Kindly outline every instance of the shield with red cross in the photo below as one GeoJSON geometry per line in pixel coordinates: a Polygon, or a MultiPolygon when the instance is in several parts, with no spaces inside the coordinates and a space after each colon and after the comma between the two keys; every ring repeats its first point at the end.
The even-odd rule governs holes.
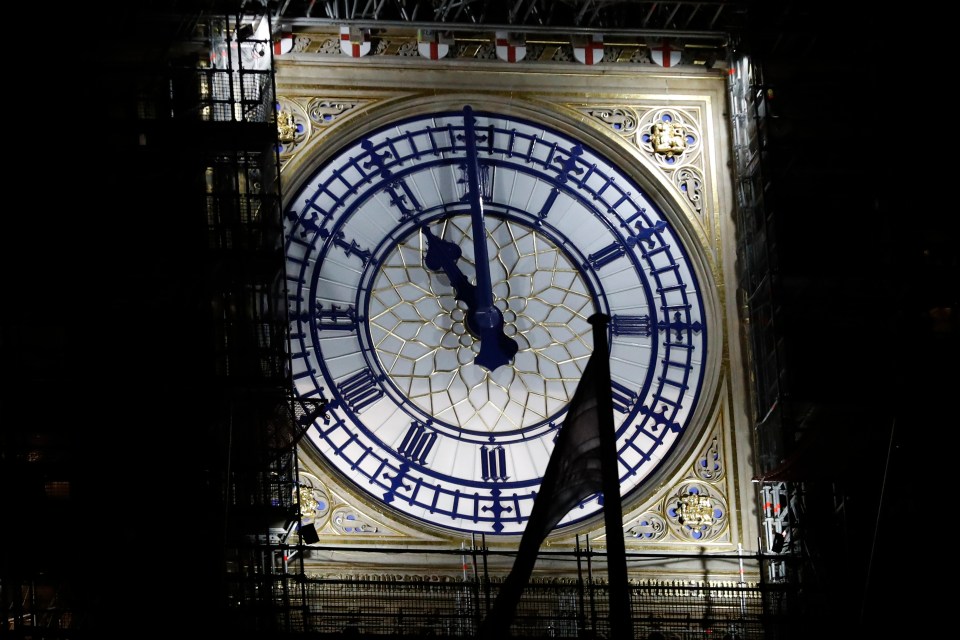
{"type": "Polygon", "coordinates": [[[290,52],[293,48],[293,34],[289,32],[283,32],[279,38],[273,42],[274,54],[278,56],[290,52]]]}
{"type": "Polygon", "coordinates": [[[650,56],[652,61],[656,64],[663,67],[673,67],[679,65],[682,55],[683,45],[666,38],[650,44],[650,56]]]}
{"type": "Polygon", "coordinates": [[[577,61],[583,64],[590,65],[596,64],[602,60],[604,55],[603,38],[602,34],[594,34],[587,36],[573,36],[572,42],[574,57],[577,61]]]}
{"type": "Polygon", "coordinates": [[[449,51],[449,46],[451,38],[437,31],[429,30],[418,30],[418,51],[420,56],[433,60],[441,59],[447,55],[449,51]]]}
{"type": "Polygon", "coordinates": [[[526,53],[525,40],[524,36],[520,34],[509,33],[504,31],[497,31],[495,35],[496,53],[498,58],[507,62],[519,62],[524,58],[526,53]]]}
{"type": "Polygon", "coordinates": [[[370,36],[370,30],[345,26],[340,26],[340,41],[341,51],[345,54],[352,57],[357,58],[367,55],[371,49],[370,36]]]}

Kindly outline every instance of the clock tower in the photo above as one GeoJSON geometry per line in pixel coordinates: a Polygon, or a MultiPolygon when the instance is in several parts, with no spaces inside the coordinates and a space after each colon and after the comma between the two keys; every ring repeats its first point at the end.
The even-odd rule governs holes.
{"type": "MultiPolygon", "coordinates": [[[[737,551],[757,546],[756,503],[748,477],[751,451],[746,391],[735,373],[742,365],[733,279],[734,235],[725,67],[718,65],[659,64],[646,42],[621,36],[592,41],[590,63],[577,56],[580,40],[529,37],[507,46],[493,34],[474,30],[449,33],[443,59],[420,54],[417,31],[386,29],[371,37],[367,54],[344,53],[336,25],[293,25],[291,50],[275,60],[279,113],[289,132],[281,151],[286,249],[295,396],[327,407],[307,428],[299,452],[302,488],[311,497],[302,524],[318,544],[430,548],[439,544],[507,550],[517,545],[571,398],[593,347],[588,316],[608,314],[612,394],[626,547],[637,553],[701,553],[714,579],[742,580],[737,551]],[[493,316],[485,329],[482,310],[493,316]]],[[[605,546],[601,495],[585,500],[564,518],[546,543],[553,549],[572,549],[578,544],[605,546]]],[[[683,562],[633,568],[632,579],[677,579],[692,570],[683,562]]],[[[327,575],[344,571],[318,554],[306,561],[308,574],[327,575]]],[[[401,554],[385,561],[383,572],[410,571],[401,554]]],[[[510,563],[494,558],[487,567],[505,573],[510,563]]],[[[428,571],[449,573],[440,563],[428,571]]]]}
{"type": "MultiPolygon", "coordinates": [[[[862,635],[919,591],[942,595],[939,555],[917,563],[910,531],[924,530],[931,457],[923,434],[950,421],[957,374],[954,217],[907,202],[903,154],[890,87],[922,79],[926,59],[942,60],[934,33],[927,58],[895,53],[883,13],[805,3],[488,0],[134,3],[87,20],[47,20],[37,33],[69,54],[54,67],[14,64],[12,86],[28,97],[28,126],[11,128],[12,148],[54,151],[14,165],[10,187],[33,198],[5,216],[2,427],[4,486],[11,486],[0,598],[14,634],[183,633],[172,603],[189,602],[194,636],[256,631],[471,636],[504,583],[595,345],[587,318],[607,315],[613,435],[630,589],[637,633],[813,636],[827,628],[862,635]]],[[[586,495],[548,532],[522,599],[525,633],[571,638],[604,631],[607,495],[586,495]]]]}

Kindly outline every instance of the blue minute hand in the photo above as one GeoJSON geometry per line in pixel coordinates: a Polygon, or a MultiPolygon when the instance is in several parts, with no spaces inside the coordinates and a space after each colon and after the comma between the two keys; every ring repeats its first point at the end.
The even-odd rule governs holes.
{"type": "Polygon", "coordinates": [[[464,113],[465,140],[467,152],[466,166],[467,174],[467,195],[470,207],[476,272],[475,304],[470,306],[467,316],[468,327],[480,339],[480,348],[474,362],[492,371],[502,365],[510,363],[518,350],[518,343],[504,333],[503,313],[494,304],[481,191],[476,132],[472,108],[466,105],[464,113]]]}

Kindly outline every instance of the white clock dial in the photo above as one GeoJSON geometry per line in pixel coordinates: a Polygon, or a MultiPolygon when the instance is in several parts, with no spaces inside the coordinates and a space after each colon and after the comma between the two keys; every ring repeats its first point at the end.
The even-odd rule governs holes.
{"type": "MultiPolygon", "coordinates": [[[[302,397],[327,400],[327,421],[319,419],[309,432],[310,447],[348,483],[401,515],[452,531],[512,534],[522,533],[558,431],[593,348],[591,314],[609,314],[612,388],[622,492],[628,498],[665,463],[688,427],[703,386],[707,342],[705,310],[696,273],[675,230],[627,173],[571,136],[522,119],[464,108],[405,119],[367,134],[337,151],[307,180],[287,206],[287,277],[290,290],[295,392],[302,397]]],[[[594,496],[560,522],[561,527],[597,516],[602,506],[594,496]]]]}

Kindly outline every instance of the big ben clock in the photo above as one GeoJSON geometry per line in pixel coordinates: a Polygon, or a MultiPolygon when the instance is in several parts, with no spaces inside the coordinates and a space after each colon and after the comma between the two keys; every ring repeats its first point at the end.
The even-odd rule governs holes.
{"type": "MultiPolygon", "coordinates": [[[[461,104],[431,111],[408,110],[328,152],[288,200],[285,213],[286,274],[291,303],[292,362],[295,392],[300,398],[327,401],[327,416],[311,425],[306,441],[342,480],[394,514],[442,531],[508,535],[522,533],[567,409],[593,348],[591,314],[608,314],[611,385],[623,501],[654,480],[680,447],[704,394],[709,326],[698,270],[678,228],[631,175],[569,126],[546,125],[525,111],[461,104]]],[[[561,528],[598,517],[603,507],[600,496],[592,496],[560,521],[561,528]]]]}

